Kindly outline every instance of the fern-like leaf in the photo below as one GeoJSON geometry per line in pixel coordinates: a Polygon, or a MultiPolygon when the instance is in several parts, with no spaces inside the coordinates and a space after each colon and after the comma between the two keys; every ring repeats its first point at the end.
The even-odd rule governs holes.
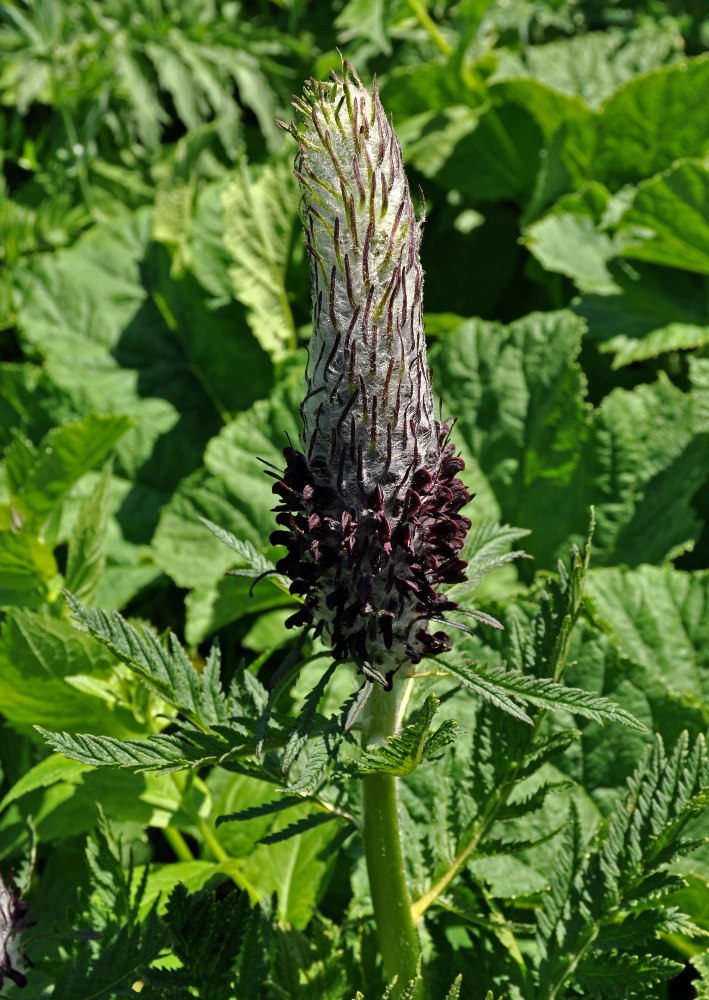
{"type": "Polygon", "coordinates": [[[458,975],[451,986],[449,991],[446,996],[445,1000],[459,1000],[462,983],[462,975],[458,975]]]}
{"type": "Polygon", "coordinates": [[[290,687],[302,669],[301,653],[308,636],[308,629],[303,629],[296,640],[275,672],[271,684],[271,689],[266,702],[261,711],[256,728],[255,741],[256,756],[259,760],[262,754],[272,714],[279,699],[290,687]]]}
{"type": "Polygon", "coordinates": [[[662,955],[637,955],[619,952],[598,953],[594,951],[578,965],[575,975],[575,982],[583,991],[583,996],[622,1000],[633,998],[648,998],[654,996],[653,988],[666,982],[682,971],[683,965],[662,955]]]}
{"type": "Polygon", "coordinates": [[[69,593],[65,593],[75,626],[93,636],[136,673],[144,684],[159,695],[198,727],[205,729],[216,723],[229,721],[230,709],[226,697],[219,683],[219,655],[215,648],[212,652],[207,670],[200,675],[175,637],[169,633],[170,650],[166,649],[150,627],[137,628],[128,622],[118,613],[88,608],[69,593]]]}
{"type": "Polygon", "coordinates": [[[181,728],[174,734],[158,734],[142,739],[121,740],[114,737],[50,732],[38,726],[37,730],[53,748],[70,758],[94,766],[115,766],[139,770],[153,770],[164,772],[197,767],[211,763],[224,763],[235,755],[245,756],[252,750],[252,733],[237,722],[205,733],[194,729],[181,728]]]}
{"type": "Polygon", "coordinates": [[[289,581],[275,570],[275,565],[254,547],[248,540],[240,539],[227,530],[222,528],[204,517],[198,518],[217,538],[231,549],[246,563],[248,568],[239,569],[230,571],[233,575],[239,575],[257,578],[267,576],[281,589],[289,593],[289,581]]]}
{"type": "Polygon", "coordinates": [[[570,688],[546,678],[526,675],[518,671],[478,664],[473,666],[456,664],[437,656],[436,661],[446,671],[483,698],[517,718],[531,724],[531,717],[521,708],[519,703],[533,705],[539,708],[571,712],[601,723],[610,721],[619,723],[636,730],[645,731],[644,725],[628,712],[605,697],[577,688],[570,688]]]}
{"type": "Polygon", "coordinates": [[[349,773],[360,775],[380,772],[384,772],[399,776],[405,776],[411,774],[423,759],[437,753],[456,739],[461,730],[453,720],[448,720],[432,733],[430,727],[440,702],[434,695],[429,695],[421,709],[416,720],[404,727],[400,732],[364,749],[355,760],[344,765],[344,769],[349,773]]]}
{"type": "Polygon", "coordinates": [[[167,936],[159,924],[154,907],[144,922],[133,926],[115,926],[101,935],[99,948],[90,958],[83,952],[67,963],[59,976],[51,995],[53,1000],[102,1000],[130,990],[131,985],[139,978],[146,967],[158,958],[167,943],[167,936]]]}
{"type": "MultiPolygon", "coordinates": [[[[416,978],[409,981],[401,995],[401,1000],[411,1000],[416,997],[420,982],[420,978],[416,978]]],[[[461,994],[462,980],[462,975],[459,974],[452,984],[444,1000],[459,1000],[461,994]]],[[[391,994],[391,985],[385,991],[381,1000],[390,1000],[391,994]]],[[[364,995],[358,991],[352,1000],[365,1000],[364,995]]],[[[486,994],[485,1000],[496,1000],[491,991],[486,994]]],[[[497,1000],[504,1000],[500,996],[497,1000]]]]}
{"type": "Polygon", "coordinates": [[[652,988],[673,975],[677,966],[651,950],[658,933],[670,930],[692,931],[690,922],[664,900],[678,884],[677,878],[667,872],[667,865],[694,843],[683,836],[688,822],[709,804],[709,759],[704,738],[700,735],[692,746],[685,732],[668,756],[659,735],[629,780],[626,796],[614,813],[598,848],[587,856],[582,853],[576,820],[572,823],[565,850],[559,856],[550,890],[537,917],[540,956],[538,1000],[553,1000],[564,995],[568,981],[593,996],[643,997],[660,996],[652,988]]]}
{"type": "Polygon", "coordinates": [[[696,1000],[709,1000],[709,951],[705,951],[692,957],[692,964],[701,977],[693,982],[696,1000]]]}
{"type": "Polygon", "coordinates": [[[282,842],[290,839],[309,830],[342,817],[336,812],[316,812],[306,816],[302,817],[281,830],[268,834],[261,838],[260,843],[265,844],[272,844],[282,842]]]}
{"type": "Polygon", "coordinates": [[[510,551],[510,546],[530,533],[529,530],[516,528],[490,521],[479,524],[470,530],[463,554],[468,563],[466,585],[474,588],[487,573],[519,558],[529,558],[528,554],[522,550],[510,551]]]}
{"type": "Polygon", "coordinates": [[[304,800],[299,796],[281,796],[271,801],[230,814],[221,815],[216,818],[216,827],[227,822],[239,822],[246,821],[266,815],[281,812],[301,803],[304,800]]]}
{"type": "Polygon", "coordinates": [[[337,665],[337,661],[332,661],[315,686],[309,693],[290,733],[283,755],[281,764],[283,774],[286,775],[302,749],[315,726],[317,715],[317,707],[321,700],[327,685],[337,665]]]}

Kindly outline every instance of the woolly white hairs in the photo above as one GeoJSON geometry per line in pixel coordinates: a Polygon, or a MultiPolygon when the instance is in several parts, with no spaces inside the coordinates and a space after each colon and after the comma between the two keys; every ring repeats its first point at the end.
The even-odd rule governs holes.
{"type": "Polygon", "coordinates": [[[371,95],[345,61],[341,79],[334,75],[328,84],[310,82],[303,101],[296,100],[304,121],[295,132],[300,144],[296,172],[302,186],[301,213],[311,260],[314,323],[303,413],[304,425],[302,445],[314,470],[323,469],[354,498],[358,487],[370,492],[378,483],[387,501],[407,472],[429,461],[429,449],[439,452],[422,320],[423,274],[419,259],[421,231],[414,212],[397,136],[381,105],[375,80],[371,95]]]}

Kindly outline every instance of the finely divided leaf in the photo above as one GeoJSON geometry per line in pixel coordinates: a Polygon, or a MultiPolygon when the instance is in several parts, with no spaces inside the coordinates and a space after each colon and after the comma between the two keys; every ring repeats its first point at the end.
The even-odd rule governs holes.
{"type": "Polygon", "coordinates": [[[288,591],[288,582],[285,577],[276,573],[274,564],[258,551],[248,540],[240,539],[230,532],[220,527],[204,517],[198,518],[216,537],[240,556],[249,566],[249,570],[239,570],[231,572],[255,577],[267,574],[284,589],[288,591]]]}
{"type": "Polygon", "coordinates": [[[462,975],[458,975],[451,986],[450,990],[446,996],[445,1000],[459,1000],[462,983],[462,975]]]}
{"type": "Polygon", "coordinates": [[[688,822],[708,805],[709,758],[702,735],[691,746],[686,733],[681,736],[671,754],[667,755],[659,735],[629,781],[626,795],[611,818],[598,848],[584,854],[575,818],[554,871],[551,887],[537,916],[540,955],[538,1000],[551,1000],[563,994],[564,984],[571,980],[583,990],[599,996],[643,996],[643,990],[674,975],[676,966],[657,954],[654,942],[659,932],[671,927],[684,930],[692,929],[666,898],[678,885],[677,877],[667,873],[667,865],[698,842],[682,837],[688,822]],[[627,973],[619,978],[618,969],[627,973]]]}
{"type": "Polygon", "coordinates": [[[227,721],[229,717],[227,700],[221,688],[215,659],[206,674],[200,675],[174,636],[170,634],[171,653],[167,651],[150,627],[144,625],[141,630],[129,623],[116,612],[89,609],[67,592],[66,596],[76,627],[94,636],[137,673],[143,682],[201,728],[207,728],[214,723],[227,721]]]}
{"type": "Polygon", "coordinates": [[[453,720],[448,720],[431,733],[431,723],[439,705],[438,699],[433,695],[428,695],[416,721],[406,726],[399,732],[365,748],[351,763],[347,762],[344,766],[347,773],[360,775],[381,772],[404,776],[412,773],[423,759],[437,753],[450,743],[454,741],[461,730],[453,720]]]}
{"type": "Polygon", "coordinates": [[[262,816],[283,811],[296,805],[299,805],[303,800],[301,796],[282,796],[275,799],[256,806],[252,806],[231,814],[217,816],[215,825],[218,826],[223,823],[235,821],[236,822],[247,821],[262,816]]]}
{"type": "Polygon", "coordinates": [[[72,759],[94,766],[115,766],[164,772],[187,768],[195,768],[211,763],[222,763],[234,756],[249,756],[252,744],[251,731],[235,722],[230,727],[222,726],[208,733],[195,729],[181,729],[170,735],[157,734],[141,740],[133,739],[121,740],[108,736],[51,732],[37,725],[37,730],[54,748],[72,759]]]}
{"type": "Polygon", "coordinates": [[[436,661],[448,673],[462,681],[464,685],[491,703],[523,721],[531,723],[531,719],[520,705],[532,704],[539,708],[571,712],[599,722],[616,722],[641,731],[646,727],[629,713],[604,697],[579,689],[566,687],[548,679],[525,675],[518,671],[478,664],[471,666],[453,663],[436,656],[436,661]]]}
{"type": "Polygon", "coordinates": [[[638,955],[623,953],[599,953],[594,951],[583,959],[577,967],[574,974],[574,981],[583,992],[584,997],[598,997],[604,1000],[637,998],[644,1000],[648,997],[656,995],[652,988],[677,976],[684,968],[683,964],[661,955],[638,955]]]}
{"type": "Polygon", "coordinates": [[[337,661],[332,661],[315,686],[306,697],[304,704],[298,715],[290,734],[283,755],[281,763],[282,774],[286,775],[292,765],[298,757],[318,721],[317,708],[323,696],[326,687],[337,665],[337,661]]]}
{"type": "Polygon", "coordinates": [[[272,713],[275,706],[282,695],[289,690],[302,668],[301,654],[308,636],[309,629],[303,629],[284,659],[274,673],[271,679],[271,689],[266,702],[262,709],[256,728],[255,739],[255,746],[256,756],[260,759],[268,731],[272,713]]]}
{"type": "Polygon", "coordinates": [[[468,562],[466,573],[469,585],[475,585],[489,572],[519,558],[528,557],[524,550],[509,550],[513,543],[530,534],[529,530],[515,528],[489,521],[480,523],[470,530],[462,555],[468,562]]]}
{"type": "Polygon", "coordinates": [[[341,818],[337,813],[329,812],[320,813],[320,811],[301,818],[283,829],[262,837],[260,843],[265,844],[272,844],[287,840],[304,832],[336,819],[341,818]]]}
{"type": "Polygon", "coordinates": [[[154,908],[147,919],[141,924],[110,928],[101,935],[100,947],[91,958],[85,951],[65,965],[51,993],[52,1000],[103,1000],[130,989],[133,983],[140,979],[142,971],[160,956],[167,943],[167,937],[159,925],[154,908]]]}

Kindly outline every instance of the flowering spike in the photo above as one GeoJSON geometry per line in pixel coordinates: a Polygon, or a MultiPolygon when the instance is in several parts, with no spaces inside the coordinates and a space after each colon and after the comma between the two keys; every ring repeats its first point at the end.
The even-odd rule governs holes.
{"type": "Polygon", "coordinates": [[[294,104],[300,122],[291,130],[299,142],[295,174],[300,183],[307,248],[310,254],[314,323],[307,388],[301,411],[304,426],[299,449],[285,448],[286,469],[272,489],[280,498],[278,522],[287,529],[275,532],[271,541],[288,549],[278,568],[292,579],[291,591],[304,596],[303,608],[293,617],[293,625],[309,624],[331,644],[335,657],[352,659],[367,680],[390,688],[392,672],[451,647],[445,631],[430,632],[426,622],[442,622],[455,603],[437,592],[437,585],[463,580],[465,563],[458,557],[471,522],[458,512],[471,498],[457,474],[464,466],[454,452],[447,423],[436,419],[422,320],[423,274],[419,259],[421,228],[415,216],[396,134],[380,103],[377,85],[368,93],[352,66],[343,60],[342,79],[333,74],[327,86],[310,81],[294,104]],[[328,308],[322,309],[324,283],[328,308]]]}

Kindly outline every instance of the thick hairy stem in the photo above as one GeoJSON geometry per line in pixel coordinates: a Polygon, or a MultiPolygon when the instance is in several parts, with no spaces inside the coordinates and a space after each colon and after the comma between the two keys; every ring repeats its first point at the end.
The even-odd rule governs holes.
{"type": "MultiPolygon", "coordinates": [[[[415,977],[419,954],[419,944],[411,908],[411,899],[407,888],[398,809],[397,778],[390,774],[376,773],[363,777],[363,835],[367,868],[379,943],[387,981],[399,977],[391,999],[396,1000],[407,982],[415,977]]],[[[370,743],[394,734],[399,726],[412,681],[402,677],[395,680],[393,690],[387,691],[376,684],[367,705],[364,726],[365,742],[370,743]]]]}

